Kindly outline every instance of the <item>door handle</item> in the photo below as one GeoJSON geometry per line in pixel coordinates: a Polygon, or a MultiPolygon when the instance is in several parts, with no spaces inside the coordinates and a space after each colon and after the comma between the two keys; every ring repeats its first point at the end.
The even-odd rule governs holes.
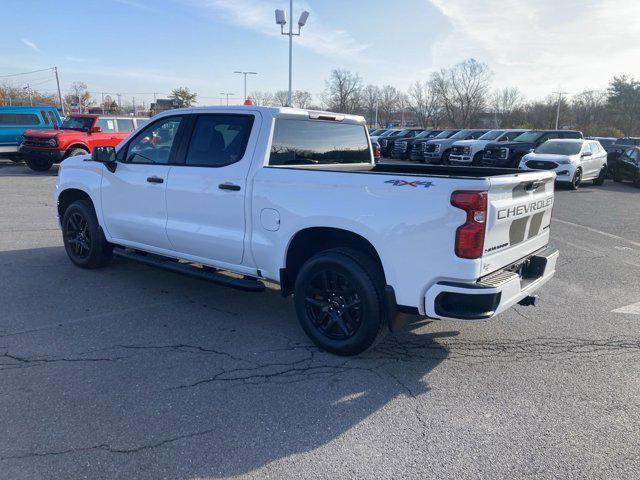
{"type": "Polygon", "coordinates": [[[238,185],[233,184],[229,183],[225,183],[223,184],[219,184],[219,189],[226,190],[237,191],[241,190],[241,187],[238,185]]]}
{"type": "Polygon", "coordinates": [[[164,182],[164,179],[159,177],[153,176],[147,178],[147,182],[152,183],[160,184],[164,182]]]}

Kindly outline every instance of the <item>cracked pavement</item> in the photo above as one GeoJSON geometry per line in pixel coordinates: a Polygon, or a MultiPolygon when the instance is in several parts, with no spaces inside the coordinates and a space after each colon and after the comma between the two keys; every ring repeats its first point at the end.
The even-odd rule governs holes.
{"type": "Polygon", "coordinates": [[[458,479],[575,478],[640,478],[640,315],[612,313],[613,309],[640,301],[640,250],[632,244],[640,241],[640,212],[636,215],[640,193],[630,185],[607,182],[603,188],[587,186],[577,192],[557,191],[554,217],[590,228],[584,230],[556,220],[552,226],[552,243],[561,250],[558,276],[540,292],[541,304],[538,308],[516,308],[487,323],[414,322],[399,334],[388,336],[377,348],[355,358],[335,357],[313,348],[298,325],[290,299],[282,299],[274,286],[261,294],[238,292],[118,259],[101,271],[82,271],[67,260],[55,222],[52,195],[55,171],[35,175],[20,165],[0,165],[0,362],[0,479],[32,479],[379,478],[454,478],[458,479]]]}

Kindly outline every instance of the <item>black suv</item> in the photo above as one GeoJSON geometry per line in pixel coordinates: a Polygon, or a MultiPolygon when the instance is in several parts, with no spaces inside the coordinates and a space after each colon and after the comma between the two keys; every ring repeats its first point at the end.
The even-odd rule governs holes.
{"type": "Polygon", "coordinates": [[[395,141],[402,139],[408,139],[413,138],[425,130],[424,128],[405,128],[396,134],[386,137],[382,137],[378,140],[380,147],[382,157],[388,157],[395,145],[395,141]]]}
{"type": "Polygon", "coordinates": [[[483,166],[490,166],[518,168],[522,157],[529,152],[548,140],[553,139],[583,139],[582,133],[578,131],[564,130],[531,130],[520,135],[511,142],[500,142],[490,143],[485,146],[484,153],[481,164],[483,166]]]}
{"type": "Polygon", "coordinates": [[[613,175],[616,169],[619,158],[629,147],[636,146],[640,146],[640,138],[634,137],[617,138],[612,145],[606,146],[604,147],[607,152],[607,164],[610,174],[613,175]]]}
{"type": "Polygon", "coordinates": [[[422,140],[428,140],[432,139],[442,132],[442,130],[435,130],[429,129],[424,131],[412,138],[400,139],[396,141],[390,154],[391,158],[398,159],[409,159],[412,152],[413,144],[422,140]]]}
{"type": "Polygon", "coordinates": [[[440,131],[436,136],[430,138],[416,139],[411,147],[409,159],[421,162],[424,162],[424,157],[426,145],[430,140],[443,139],[449,138],[454,135],[460,131],[460,129],[448,129],[440,131]]]}
{"type": "Polygon", "coordinates": [[[633,146],[631,147],[626,147],[621,154],[619,154],[616,160],[616,167],[613,173],[613,180],[616,182],[620,182],[624,180],[629,180],[633,182],[636,187],[640,188],[640,146],[633,146]]]}

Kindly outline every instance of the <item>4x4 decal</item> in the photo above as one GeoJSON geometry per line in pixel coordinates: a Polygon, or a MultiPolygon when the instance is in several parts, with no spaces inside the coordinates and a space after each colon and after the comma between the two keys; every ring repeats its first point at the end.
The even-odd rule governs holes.
{"type": "Polygon", "coordinates": [[[401,180],[389,180],[384,183],[389,183],[395,186],[410,186],[415,188],[418,187],[428,188],[432,186],[434,182],[426,181],[411,181],[401,180]]]}

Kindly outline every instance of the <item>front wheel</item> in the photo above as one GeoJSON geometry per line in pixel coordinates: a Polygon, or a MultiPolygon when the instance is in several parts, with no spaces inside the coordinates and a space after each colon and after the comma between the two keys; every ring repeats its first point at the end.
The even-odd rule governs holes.
{"type": "Polygon", "coordinates": [[[44,159],[26,159],[26,163],[29,168],[34,171],[48,171],[52,167],[54,162],[50,160],[44,159]]]}
{"type": "Polygon", "coordinates": [[[85,155],[89,153],[85,149],[81,148],[75,148],[71,150],[68,153],[65,158],[82,155],[85,155]]]}
{"type": "Polygon", "coordinates": [[[82,268],[92,269],[104,266],[112,259],[112,245],[107,242],[100,227],[92,204],[87,200],[78,200],[70,205],[64,213],[62,221],[63,241],[67,254],[72,262],[82,268]]]}
{"type": "Polygon", "coordinates": [[[480,166],[482,162],[482,152],[477,152],[473,157],[472,162],[472,166],[480,166]]]}
{"type": "Polygon", "coordinates": [[[313,342],[322,349],[338,355],[357,355],[370,347],[386,333],[383,293],[383,277],[379,267],[371,258],[355,250],[347,249],[332,249],[315,255],[304,264],[297,277],[295,286],[294,299],[297,315],[303,329],[313,342]]]}
{"type": "Polygon", "coordinates": [[[569,184],[569,188],[572,190],[577,190],[579,187],[581,183],[582,177],[582,173],[580,169],[577,169],[572,180],[569,184]]]}
{"type": "Polygon", "coordinates": [[[597,178],[593,180],[593,184],[597,186],[601,186],[604,184],[607,173],[607,169],[606,166],[603,166],[597,178]]]}

